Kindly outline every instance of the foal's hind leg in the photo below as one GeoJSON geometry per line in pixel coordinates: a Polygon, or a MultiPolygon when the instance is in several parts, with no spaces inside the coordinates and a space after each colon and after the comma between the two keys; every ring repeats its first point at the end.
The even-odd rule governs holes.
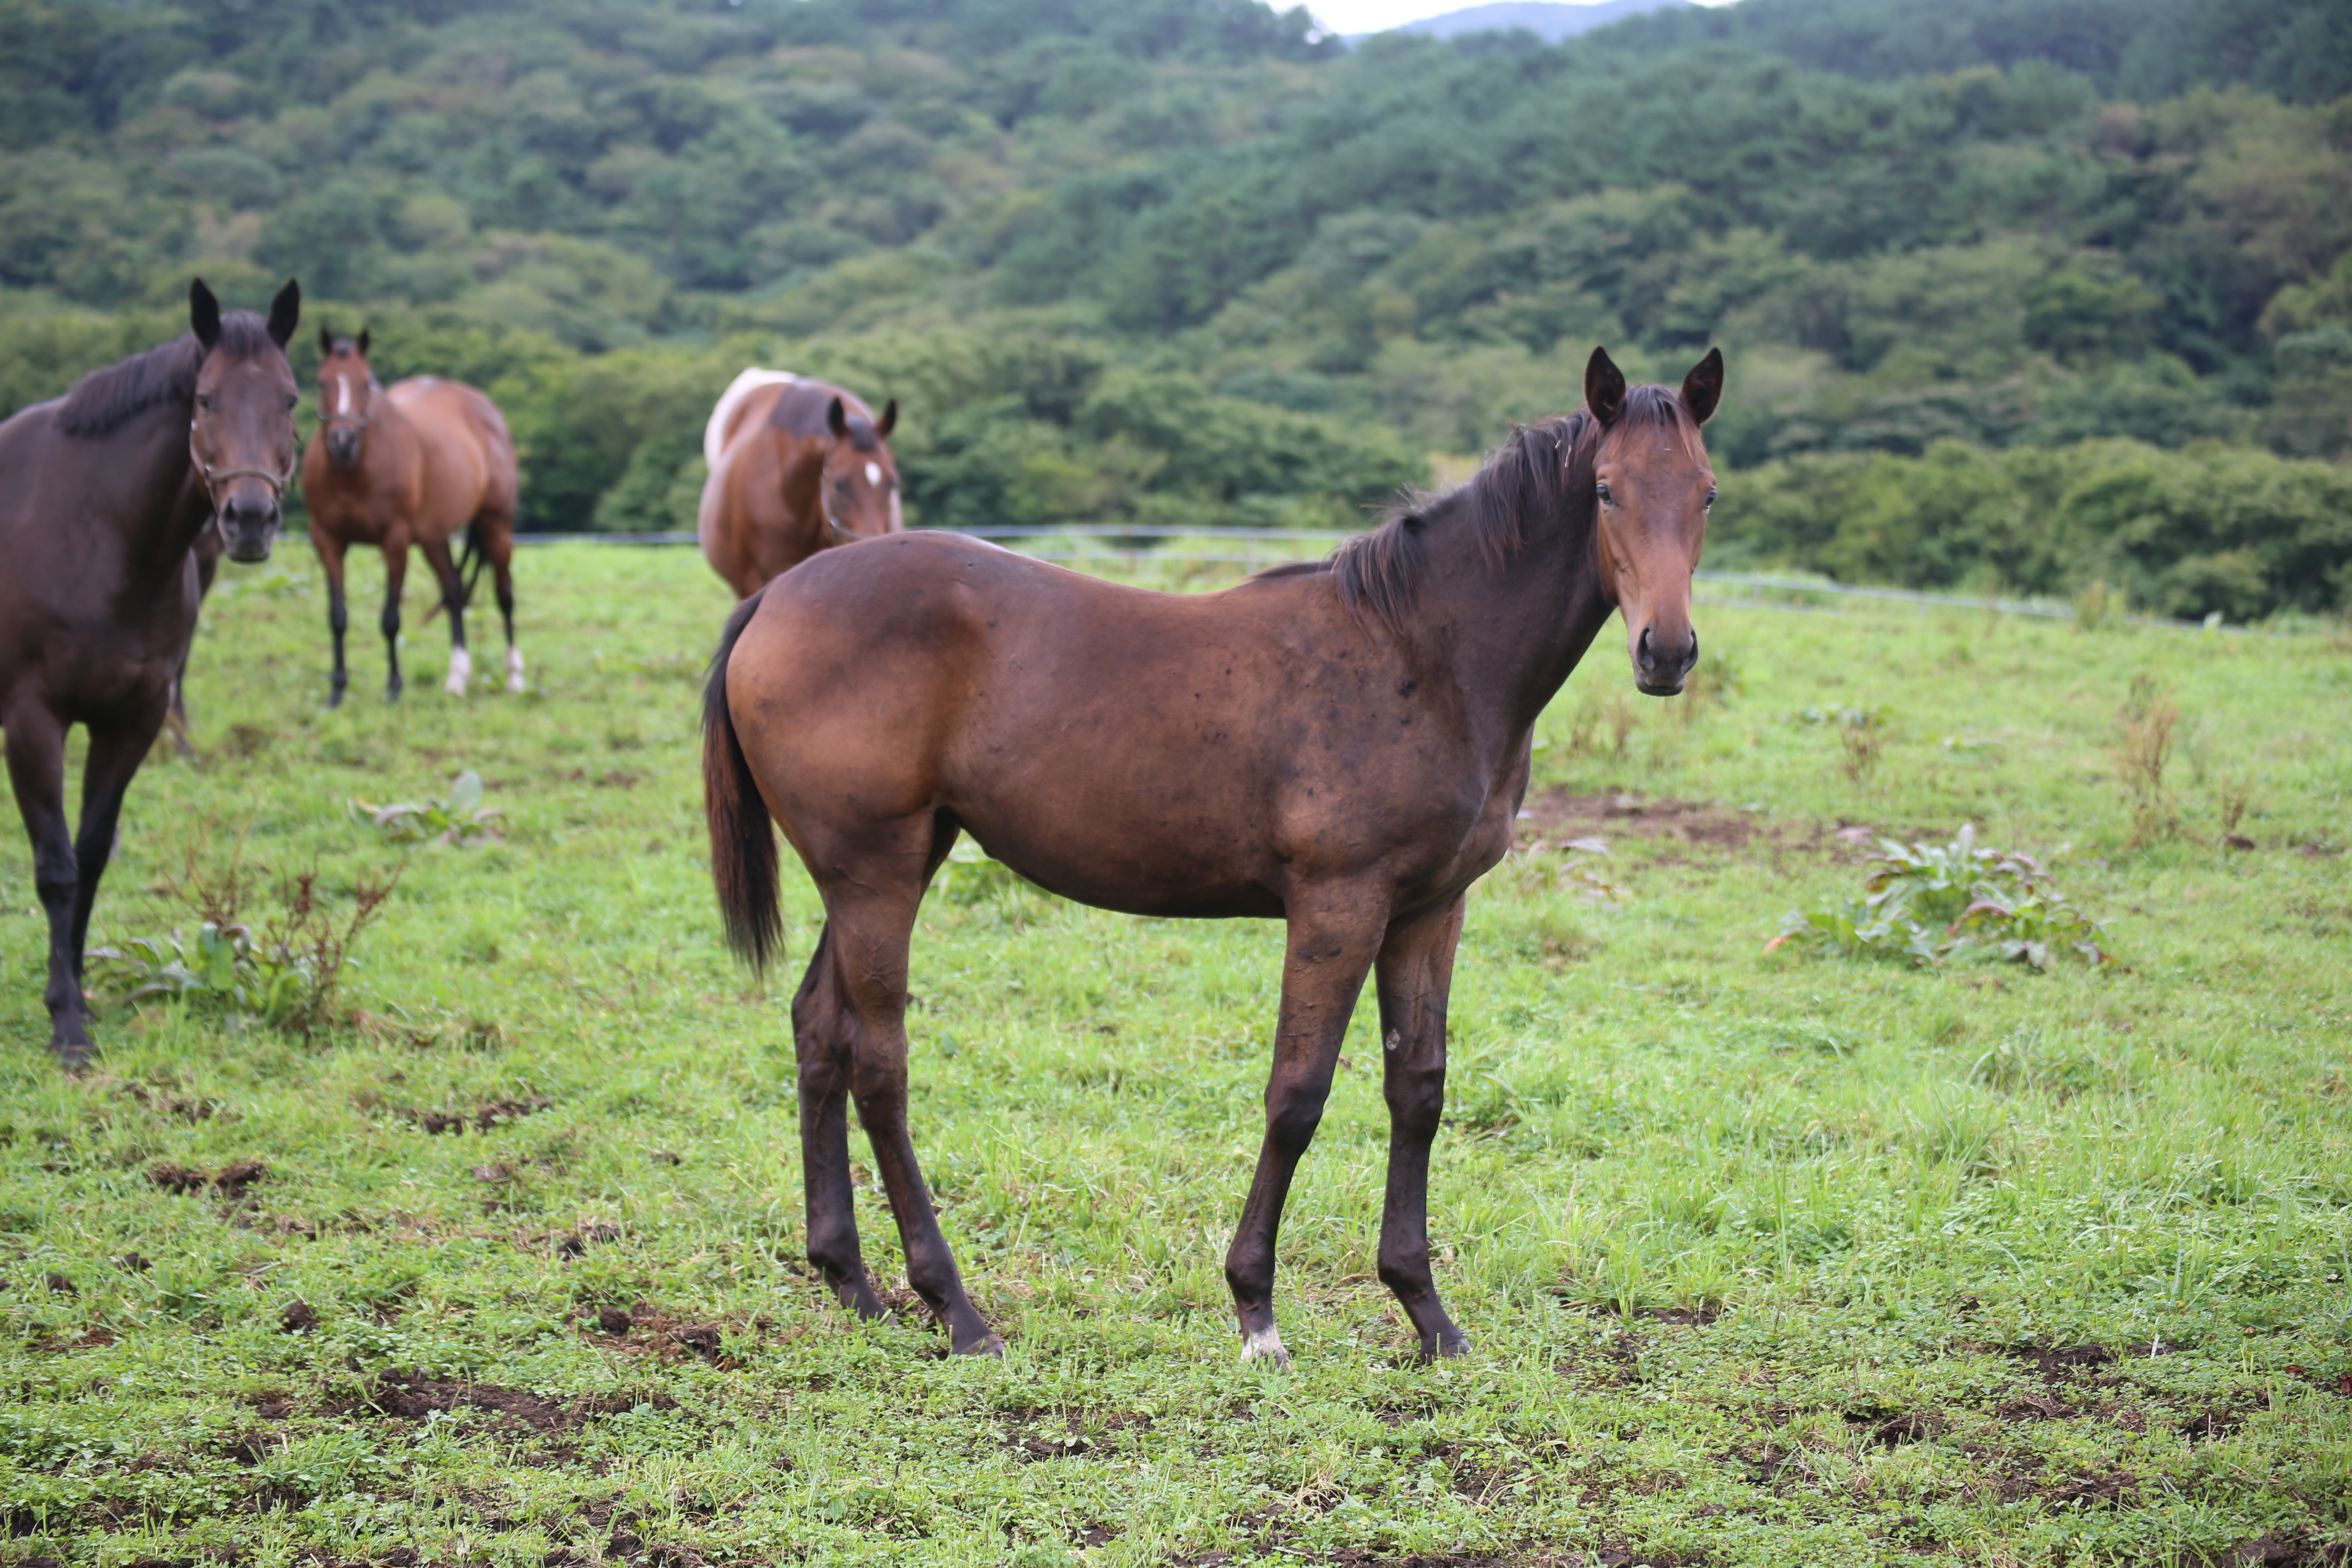
{"type": "Polygon", "coordinates": [[[907,846],[884,848],[824,889],[835,973],[852,1016],[851,1089],[896,1218],[907,1260],[909,1282],[947,1328],[957,1353],[1002,1353],[1002,1342],[983,1321],[964,1289],[917,1161],[907,1122],[908,1045],[904,1028],[909,936],[923,888],[953,839],[954,826],[927,816],[903,824],[907,846]]]}
{"type": "Polygon", "coordinates": [[[450,696],[467,696],[470,677],[471,663],[464,629],[464,583],[451,558],[446,540],[436,540],[423,543],[420,547],[439,585],[443,607],[448,615],[451,631],[451,651],[445,689],[450,696]]]}
{"type": "Polygon", "coordinates": [[[1426,1218],[1429,1154],[1443,1109],[1446,1068],[1446,1019],[1452,968],[1465,909],[1459,896],[1447,905],[1391,927],[1376,963],[1376,983],[1383,1045],[1384,1092],[1391,1118],[1390,1153],[1378,1263],[1380,1278],[1392,1289],[1416,1330],[1423,1360],[1467,1353],[1470,1346],[1440,1302],[1430,1268],[1426,1218]]]}
{"type": "Polygon", "coordinates": [[[386,691],[388,701],[398,701],[404,685],[400,668],[398,644],[402,623],[401,605],[409,549],[404,536],[387,538],[383,546],[387,581],[386,602],[379,623],[386,644],[389,670],[386,691]]]}
{"type": "Polygon", "coordinates": [[[507,645],[507,690],[520,695],[525,689],[524,660],[516,643],[514,621],[514,597],[511,567],[512,545],[512,517],[500,519],[486,516],[481,526],[481,547],[493,573],[496,601],[501,616],[507,645]]]}
{"type": "Polygon", "coordinates": [[[825,925],[793,1005],[797,1066],[808,1256],[841,1302],[869,1320],[885,1314],[864,1266],[855,1216],[847,1144],[846,1103],[850,1087],[856,1025],[845,1000],[834,960],[832,927],[825,925]]]}

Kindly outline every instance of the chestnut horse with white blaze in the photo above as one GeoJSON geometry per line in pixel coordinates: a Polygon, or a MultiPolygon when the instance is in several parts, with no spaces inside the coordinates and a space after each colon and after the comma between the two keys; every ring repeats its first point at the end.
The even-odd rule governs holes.
{"type": "Polygon", "coordinates": [[[772,578],[831,545],[902,531],[897,469],[887,441],[898,418],[895,398],[878,418],[853,394],[834,385],[781,372],[753,368],[743,371],[720,397],[705,428],[704,454],[709,468],[699,505],[698,533],[705,559],[740,597],[747,597],[772,578]]]}
{"type": "Polygon", "coordinates": [[[1612,614],[1622,614],[1636,688],[1655,697],[1678,693],[1698,656],[1690,595],[1715,486],[1700,428],[1720,400],[1724,362],[1712,350],[1675,388],[1632,387],[1597,349],[1586,370],[1586,407],[1516,431],[1470,481],[1447,495],[1414,498],[1327,562],[1265,572],[1220,594],[1157,594],[1100,581],[947,532],[916,531],[826,552],[770,583],[730,617],[706,691],[704,773],[714,876],[730,942],[756,965],[779,954],[778,822],[823,899],[825,922],[793,1005],[809,1256],[843,1301],[868,1318],[884,1310],[861,1259],[845,1111],[865,1126],[915,1288],[964,1353],[1001,1348],[962,1285],[915,1157],[908,1121],[908,941],[927,887],[961,832],[1031,883],[1093,906],[1158,917],[1283,919],[1288,934],[1260,1154],[1225,1265],[1245,1356],[1286,1360],[1272,1308],[1277,1226],[1295,1171],[1318,1124],[1361,984],[1374,977],[1391,1139],[1377,1264],[1431,1357],[1468,1350],[1433,1279],[1426,1221],[1427,1169],[1444,1098],[1448,990],[1469,887],[1509,848],[1538,718],[1612,614]]]}
{"type": "Polygon", "coordinates": [[[508,645],[507,689],[524,690],[524,662],[515,643],[510,558],[520,479],[513,443],[500,413],[484,394],[461,383],[431,376],[407,378],[386,389],[368,367],[369,332],[343,340],[320,326],[320,427],[304,454],[301,470],[312,540],[328,577],[334,658],[330,706],[340,704],[346,688],[344,554],[351,544],[373,545],[385,555],[388,591],[380,623],[388,655],[387,700],[398,700],[404,686],[397,648],[408,549],[420,548],[435,574],[450,620],[452,647],[445,690],[465,696],[472,669],[463,623],[466,606],[485,562],[491,569],[508,645]],[[450,540],[463,531],[465,559],[452,561],[450,540]]]}

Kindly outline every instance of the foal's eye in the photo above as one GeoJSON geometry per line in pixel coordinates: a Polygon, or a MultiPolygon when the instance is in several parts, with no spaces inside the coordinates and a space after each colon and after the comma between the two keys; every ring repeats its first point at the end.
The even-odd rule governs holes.
{"type": "Polygon", "coordinates": [[[285,410],[289,414],[293,413],[299,405],[299,396],[289,395],[285,400],[285,410]]]}
{"type": "Polygon", "coordinates": [[[213,398],[208,395],[199,395],[195,401],[198,408],[207,412],[211,411],[214,405],[213,398]]]}
{"type": "Polygon", "coordinates": [[[1599,500],[1605,504],[1613,504],[1613,498],[1610,486],[1605,482],[1596,482],[1596,490],[1599,500]]]}
{"type": "Polygon", "coordinates": [[[1711,509],[1717,499],[1717,489],[1711,487],[1705,499],[1705,506],[1711,509]]]}

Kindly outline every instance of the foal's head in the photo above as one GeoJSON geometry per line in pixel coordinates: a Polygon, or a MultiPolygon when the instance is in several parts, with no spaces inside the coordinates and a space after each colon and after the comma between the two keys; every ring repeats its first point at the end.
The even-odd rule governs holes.
{"type": "Polygon", "coordinates": [[[359,461],[364,432],[374,416],[374,401],[378,389],[367,359],[371,335],[365,327],[355,340],[336,337],[323,322],[320,331],[320,363],[318,388],[321,426],[329,459],[338,467],[351,468],[359,461]]]}
{"type": "Polygon", "coordinates": [[[1725,373],[1719,351],[1713,349],[1687,374],[1679,393],[1659,384],[1631,388],[1604,350],[1596,348],[1586,371],[1586,405],[1601,428],[1594,461],[1597,499],[1596,544],[1603,583],[1622,611],[1639,690],[1653,696],[1676,695],[1697,660],[1698,647],[1690,611],[1692,576],[1699,558],[1717,482],[1699,428],[1719,404],[1725,373]]]}
{"type": "Polygon", "coordinates": [[[828,404],[825,421],[832,438],[822,478],[821,506],[834,542],[845,542],[899,531],[902,526],[897,472],[887,441],[896,425],[896,399],[889,400],[878,420],[848,412],[838,395],[828,404]]]}
{"type": "Polygon", "coordinates": [[[283,352],[299,320],[299,286],[289,280],[274,300],[266,323],[247,312],[223,316],[217,299],[199,279],[191,288],[191,326],[205,353],[196,374],[189,438],[191,459],[222,528],[228,556],[246,563],[267,560],[282,519],[281,502],[295,465],[297,384],[283,352]]]}

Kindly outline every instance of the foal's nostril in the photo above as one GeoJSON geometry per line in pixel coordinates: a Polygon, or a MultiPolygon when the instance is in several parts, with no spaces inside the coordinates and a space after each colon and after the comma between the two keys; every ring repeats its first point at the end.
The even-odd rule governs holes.
{"type": "Polygon", "coordinates": [[[1684,668],[1685,671],[1695,668],[1698,660],[1699,647],[1699,640],[1695,630],[1690,634],[1684,658],[1684,668]]]}
{"type": "Polygon", "coordinates": [[[1644,626],[1639,636],[1636,649],[1636,658],[1643,666],[1647,667],[1655,663],[1651,631],[1648,626],[1644,626]]]}

